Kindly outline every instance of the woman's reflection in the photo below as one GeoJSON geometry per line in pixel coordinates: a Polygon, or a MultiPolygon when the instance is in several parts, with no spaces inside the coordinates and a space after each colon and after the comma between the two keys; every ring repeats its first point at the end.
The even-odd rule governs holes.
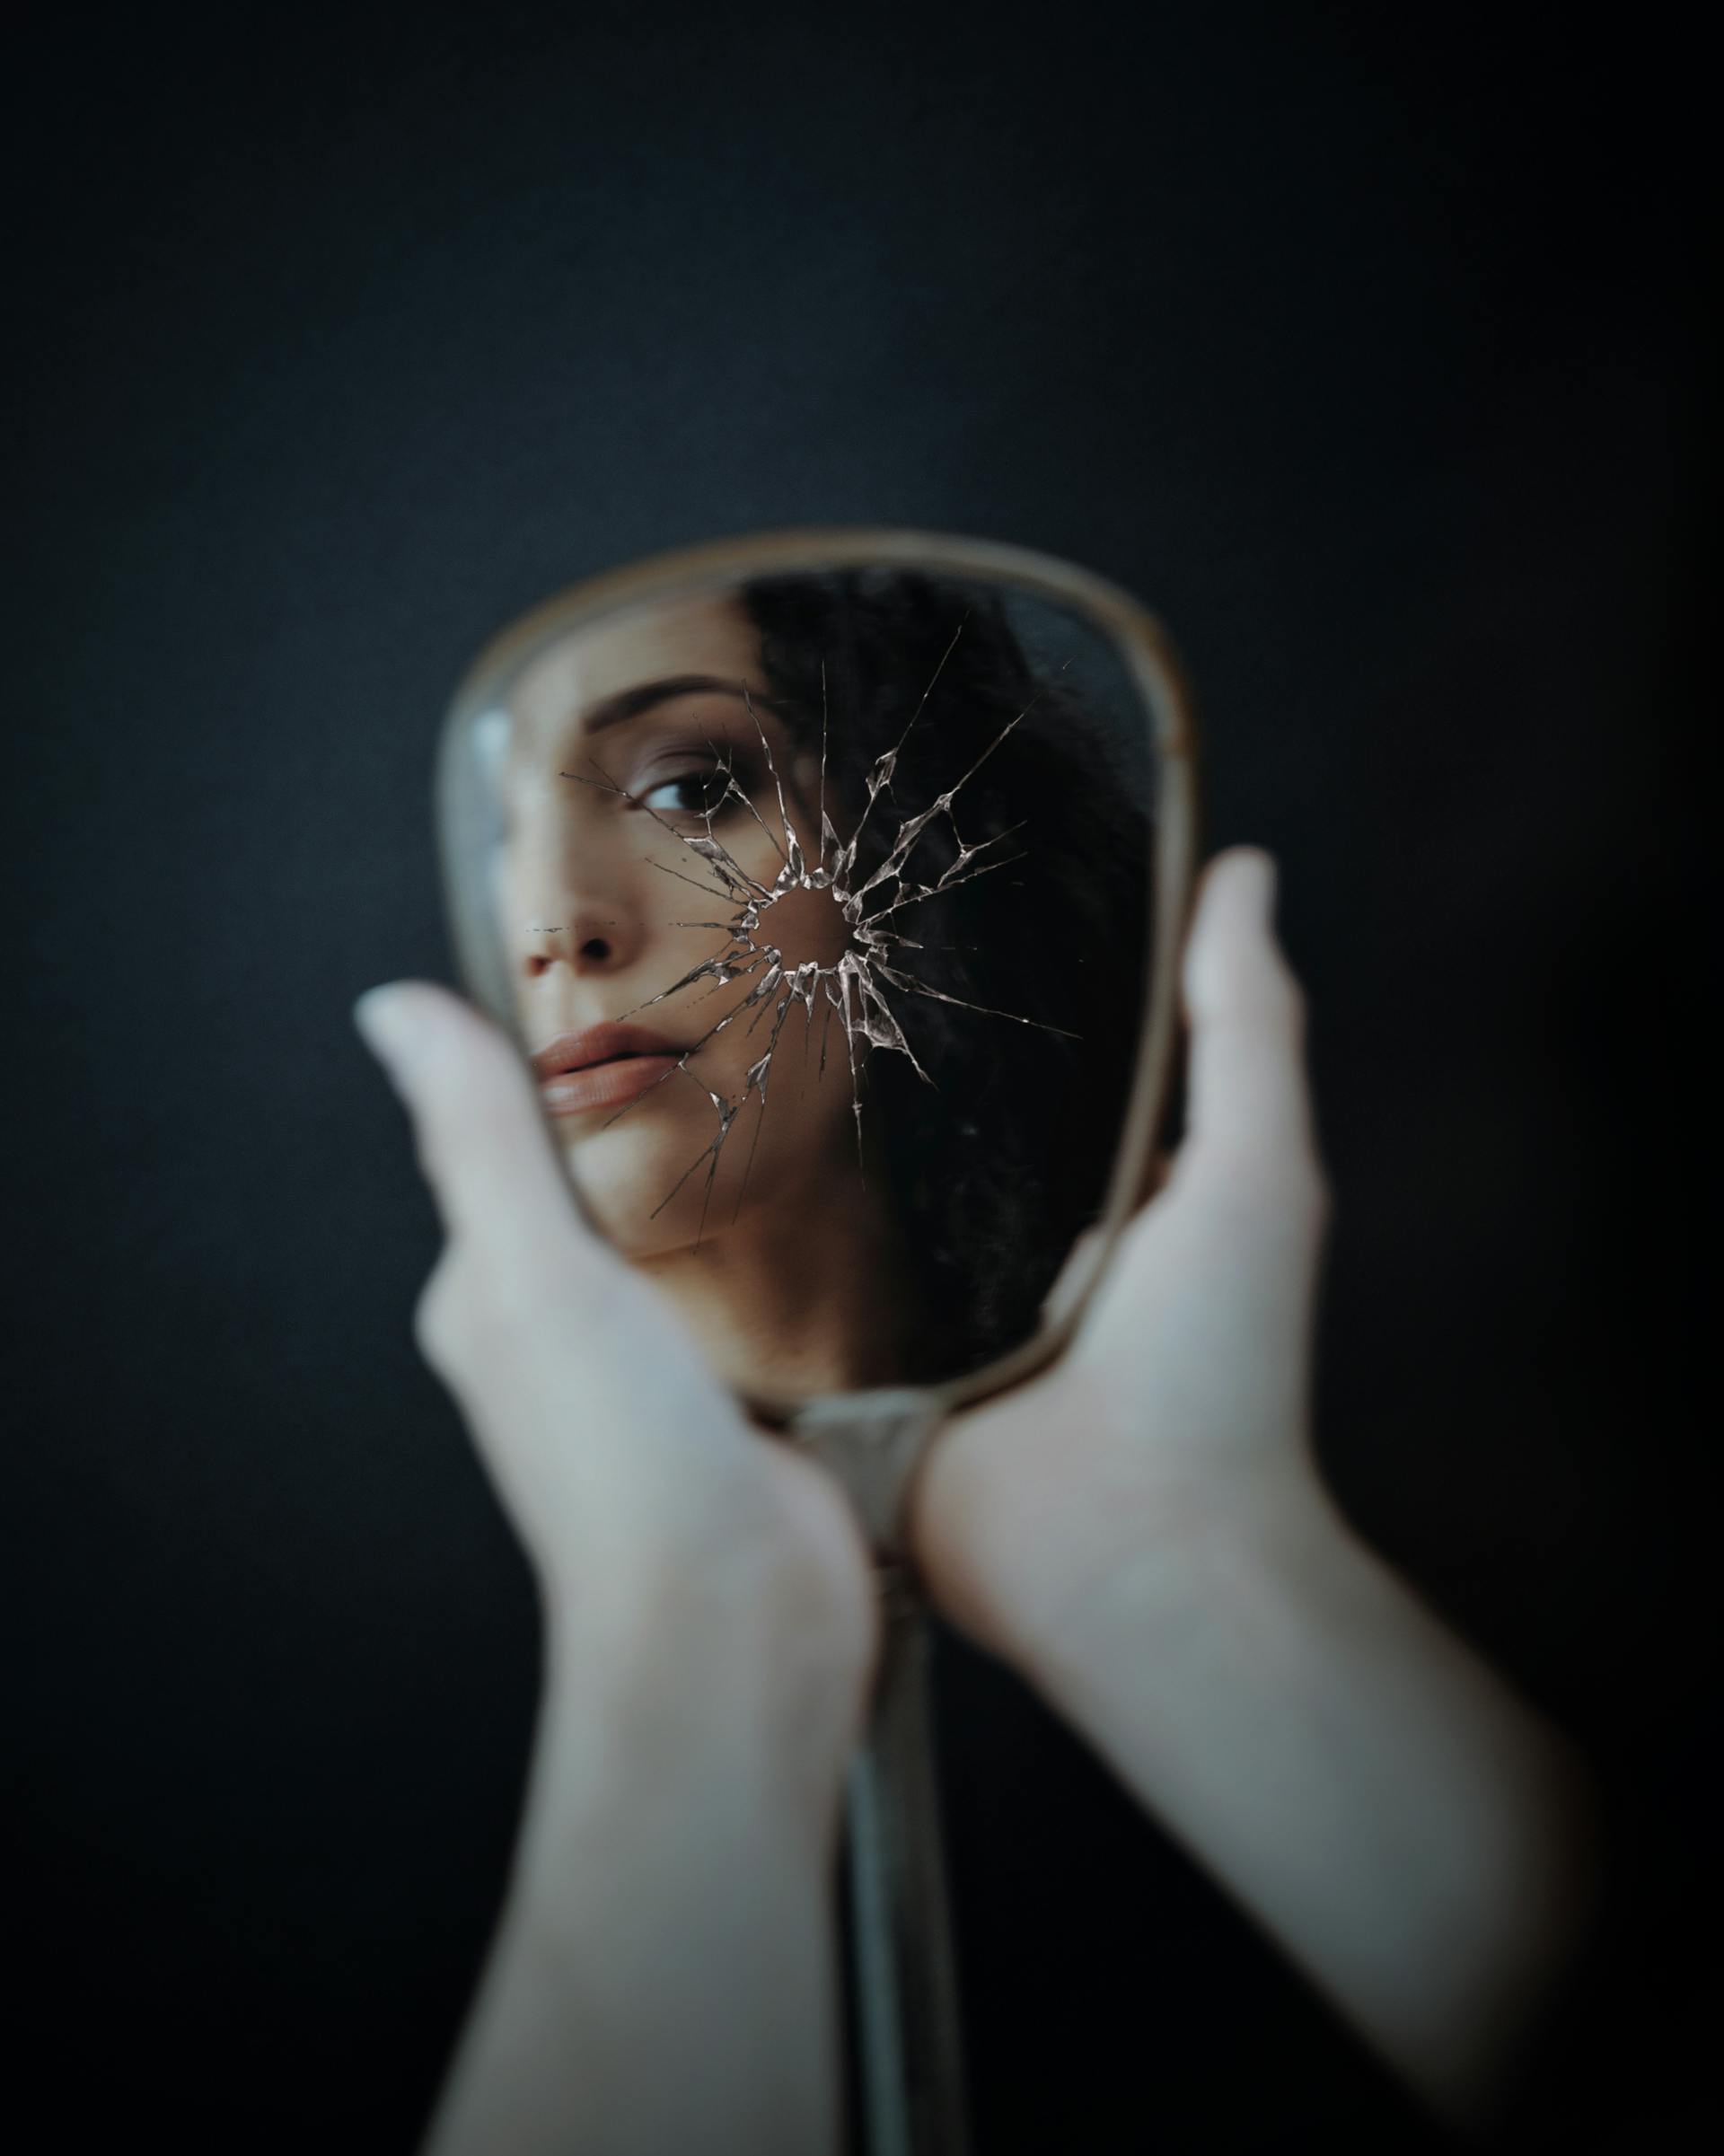
{"type": "Polygon", "coordinates": [[[986,1360],[1025,1333],[1072,1239],[1095,1214],[1116,1138],[1141,1011],[1148,816],[1107,758],[1095,721],[1056,680],[1036,678],[998,603],[916,575],[778,578],[619,616],[564,639],[525,671],[513,691],[497,892],[523,1033],[583,1196],[615,1242],[680,1304],[725,1376],[745,1388],[798,1393],[952,1374],[986,1360]],[[910,820],[932,808],[932,820],[862,906],[898,939],[874,951],[842,902],[888,862],[910,820]],[[825,884],[853,839],[855,867],[825,884]],[[885,788],[877,760],[899,747],[885,788]]]}

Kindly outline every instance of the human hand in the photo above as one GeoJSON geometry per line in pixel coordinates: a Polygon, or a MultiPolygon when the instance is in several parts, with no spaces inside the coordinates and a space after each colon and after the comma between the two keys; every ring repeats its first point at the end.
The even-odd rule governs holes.
{"type": "Polygon", "coordinates": [[[410,982],[373,993],[355,1014],[405,1100],[448,1239],[416,1313],[420,1348],[459,1404],[537,1574],[546,1619],[546,1689],[509,1895],[429,2133],[433,2156],[483,2156],[494,2150],[690,2148],[787,2156],[835,2146],[840,2103],[828,1873],[840,1778],[860,1720],[875,1628],[869,1564],[841,1492],[812,1462],[754,1431],[652,1289],[587,1231],[572,1202],[520,1058],[479,1014],[438,988],[410,982]]]}
{"type": "Polygon", "coordinates": [[[1393,2065],[1445,2115],[1473,2127],[1491,2116],[1588,1919],[1595,1860],[1588,1779],[1570,1747],[1353,1535],[1316,1476],[1309,1426],[1312,1315],[1327,1210],[1301,1060],[1302,999],[1270,932],[1271,863],[1243,849],[1218,858],[1204,879],[1183,981],[1192,1026],[1189,1131],[1163,1188],[1124,1235],[1113,1269],[1069,1357],[1042,1377],[965,1415],[931,1447],[911,1495],[912,1543],[929,1588],[950,1615],[1025,1675],[1393,2065]]]}
{"type": "Polygon", "coordinates": [[[520,1059],[497,1029],[453,994],[411,981],[372,992],[355,1015],[406,1104],[447,1240],[418,1305],[415,1332],[425,1357],[457,1400],[540,1582],[552,1664],[575,1663],[610,1696],[726,1717],[832,1797],[857,1726],[874,1646],[875,1608],[869,1562],[840,1491],[812,1461],[756,1431],[655,1291],[585,1227],[571,1200],[520,1059]]]}
{"type": "Polygon", "coordinates": [[[1303,999],[1272,937],[1273,862],[1242,848],[1218,858],[1204,877],[1183,963],[1183,991],[1191,1025],[1190,1129],[1159,1193],[1127,1227],[1111,1270],[1069,1354],[1044,1375],[957,1418],[932,1445],[911,1494],[911,1540],[928,1589],[950,1616],[996,1652],[1034,1668],[1101,1597],[1153,1594],[1157,1561],[1173,1542],[1253,1527],[1320,1501],[1307,1430],[1312,1310],[1327,1208],[1302,1065],[1303,999]]]}

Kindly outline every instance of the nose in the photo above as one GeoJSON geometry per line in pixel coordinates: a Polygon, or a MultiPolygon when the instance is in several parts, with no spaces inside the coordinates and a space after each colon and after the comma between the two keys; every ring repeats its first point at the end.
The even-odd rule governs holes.
{"type": "Polygon", "coordinates": [[[648,930],[641,916],[640,897],[628,860],[603,834],[582,828],[565,807],[560,814],[522,814],[506,857],[502,893],[505,922],[517,981],[533,983],[559,967],[567,977],[582,978],[623,972],[638,961],[648,930]]]}
{"type": "Polygon", "coordinates": [[[572,900],[547,920],[534,918],[526,922],[521,966],[524,978],[535,981],[558,965],[564,965],[577,977],[621,971],[631,963],[639,935],[620,914],[603,912],[595,903],[572,900]]]}

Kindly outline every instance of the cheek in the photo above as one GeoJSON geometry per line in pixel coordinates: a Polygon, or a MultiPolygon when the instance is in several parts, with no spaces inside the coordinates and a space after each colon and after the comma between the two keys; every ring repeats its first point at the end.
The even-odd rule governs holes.
{"type": "Polygon", "coordinates": [[[757,944],[771,944],[780,951],[787,972],[811,961],[823,967],[835,967],[849,943],[849,927],[838,904],[824,892],[798,891],[781,900],[763,914],[754,939],[757,944]]]}

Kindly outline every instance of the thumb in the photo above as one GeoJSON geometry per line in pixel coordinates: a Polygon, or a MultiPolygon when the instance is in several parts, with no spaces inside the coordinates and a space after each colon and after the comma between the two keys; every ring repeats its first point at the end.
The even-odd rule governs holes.
{"type": "Polygon", "coordinates": [[[1313,1121],[1304,1060],[1304,997],[1275,940],[1272,924],[1276,876],[1272,857],[1255,848],[1236,848],[1217,858],[1204,877],[1184,964],[1183,988],[1191,1027],[1189,1166],[1209,1162],[1264,1166],[1315,1161],[1313,1121]]]}
{"type": "Polygon", "coordinates": [[[381,1062],[409,1113],[420,1161],[447,1236],[492,1256],[542,1246],[551,1237],[566,1243],[577,1217],[529,1076],[515,1048],[495,1025],[459,997],[428,981],[403,981],[375,988],[357,1000],[353,1016],[359,1034],[381,1062]]]}

